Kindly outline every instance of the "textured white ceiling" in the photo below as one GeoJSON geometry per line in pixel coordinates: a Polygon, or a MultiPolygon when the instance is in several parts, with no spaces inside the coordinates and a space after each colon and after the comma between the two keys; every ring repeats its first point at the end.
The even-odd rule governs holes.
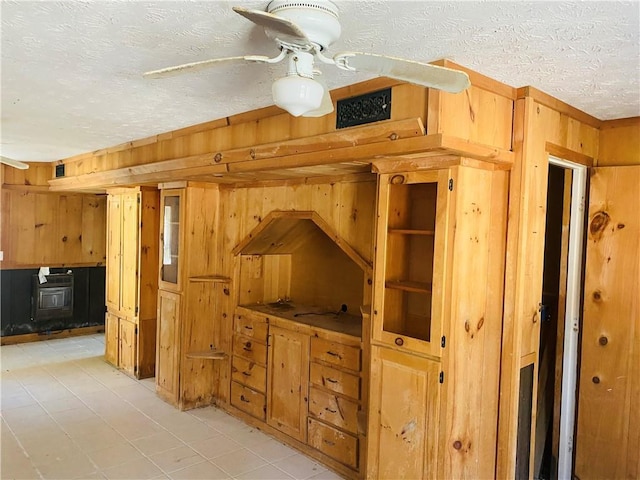
{"type": "MultiPolygon", "coordinates": [[[[264,10],[269,1],[177,1],[143,1],[38,2],[1,1],[1,152],[4,156],[27,161],[51,161],[273,104],[269,84],[284,72],[285,65],[234,65],[162,80],[144,80],[141,75],[144,71],[211,58],[248,54],[278,54],[274,46],[259,28],[230,10],[235,4],[264,10]]],[[[369,1],[336,1],[340,9],[343,36],[330,48],[329,55],[346,50],[380,53],[424,61],[447,58],[510,85],[536,87],[602,120],[640,115],[640,3],[611,1],[593,2],[481,2],[369,1]]],[[[322,66],[330,89],[369,78],[322,66]]]]}

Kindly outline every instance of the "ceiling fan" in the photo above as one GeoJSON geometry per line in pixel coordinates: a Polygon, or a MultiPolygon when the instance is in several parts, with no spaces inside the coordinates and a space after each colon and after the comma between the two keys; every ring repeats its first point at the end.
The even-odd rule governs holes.
{"type": "Polygon", "coordinates": [[[0,163],[3,164],[19,169],[24,170],[29,168],[29,165],[23,162],[6,157],[2,156],[0,156],[0,163]]]}
{"type": "Polygon", "coordinates": [[[328,90],[316,62],[332,65],[347,71],[371,73],[453,93],[461,92],[470,86],[469,76],[464,72],[421,62],[375,54],[354,52],[341,52],[330,58],[323,53],[340,37],[341,31],[337,6],[330,0],[317,0],[300,2],[292,0],[273,0],[268,4],[266,12],[233,6],[234,11],[263,28],[267,36],[275,41],[280,50],[280,54],[272,58],[260,55],[250,55],[206,60],[150,71],[143,75],[148,78],[162,78],[188,72],[193,72],[231,62],[251,62],[275,64],[286,59],[288,64],[287,74],[273,82],[272,91],[275,104],[294,116],[317,117],[332,113],[333,106],[328,90]]]}

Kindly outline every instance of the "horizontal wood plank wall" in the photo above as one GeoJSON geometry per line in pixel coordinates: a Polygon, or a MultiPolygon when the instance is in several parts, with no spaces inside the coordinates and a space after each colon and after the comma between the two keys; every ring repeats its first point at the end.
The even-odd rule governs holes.
{"type": "MultiPolygon", "coordinates": [[[[215,153],[220,151],[282,141],[328,133],[336,131],[336,112],[319,118],[296,118],[275,107],[271,107],[214,121],[159,135],[146,139],[138,140],[114,147],[69,158],[58,162],[66,165],[66,177],[117,169],[200,154],[215,153]]],[[[339,99],[358,95],[387,87],[392,87],[392,100],[391,121],[397,120],[426,117],[426,101],[427,89],[387,79],[377,79],[331,91],[334,102],[339,99]]]]}
{"type": "Polygon", "coordinates": [[[48,187],[48,180],[54,176],[54,169],[50,163],[38,163],[30,162],[28,170],[22,170],[0,164],[2,171],[2,185],[23,186],[28,186],[33,187],[37,186],[48,187]]]}
{"type": "MultiPolygon", "coordinates": [[[[533,363],[535,370],[533,378],[537,378],[537,360],[539,344],[539,305],[541,301],[546,213],[546,200],[548,165],[548,144],[554,144],[569,155],[578,154],[582,157],[596,158],[598,154],[599,136],[599,121],[561,102],[553,102],[552,98],[531,89],[520,89],[515,106],[513,142],[516,161],[511,172],[511,183],[509,199],[509,224],[508,228],[502,356],[500,416],[499,420],[497,478],[512,478],[515,472],[519,376],[521,367],[533,363]]],[[[534,381],[533,396],[537,396],[537,382],[534,381]]],[[[535,425],[535,401],[531,424],[535,425]]]]}
{"type": "Polygon", "coordinates": [[[49,193],[24,189],[2,188],[2,221],[0,239],[0,247],[4,253],[4,259],[1,264],[3,269],[14,268],[32,268],[41,266],[62,267],[96,266],[104,264],[106,257],[106,196],[85,194],[65,193],[49,193]]]}
{"type": "Polygon", "coordinates": [[[616,120],[603,122],[600,132],[599,154],[597,159],[596,166],[611,166],[640,165],[640,117],[616,120]]]}

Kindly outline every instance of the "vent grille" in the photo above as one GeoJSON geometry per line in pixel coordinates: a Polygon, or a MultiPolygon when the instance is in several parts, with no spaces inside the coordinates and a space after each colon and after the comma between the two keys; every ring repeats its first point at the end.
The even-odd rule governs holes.
{"type": "Polygon", "coordinates": [[[55,176],[56,178],[65,176],[65,164],[55,165],[55,176]]]}
{"type": "Polygon", "coordinates": [[[337,101],[336,128],[338,129],[371,123],[384,120],[391,119],[391,88],[369,93],[359,96],[337,101]]]}

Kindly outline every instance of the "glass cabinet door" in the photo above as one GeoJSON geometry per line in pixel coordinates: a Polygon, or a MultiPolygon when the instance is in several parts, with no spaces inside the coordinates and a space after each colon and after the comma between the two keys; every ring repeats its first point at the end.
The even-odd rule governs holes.
{"type": "Polygon", "coordinates": [[[446,218],[446,208],[448,195],[446,172],[416,172],[398,175],[381,175],[379,191],[379,217],[377,249],[375,306],[374,311],[374,338],[383,342],[438,356],[441,339],[441,300],[443,288],[444,239],[441,224],[446,218]]]}
{"type": "Polygon", "coordinates": [[[181,208],[182,192],[170,193],[172,192],[163,192],[162,199],[161,249],[161,260],[160,281],[166,284],[172,284],[176,286],[179,284],[179,260],[181,244],[180,226],[181,218],[181,208]]]}

